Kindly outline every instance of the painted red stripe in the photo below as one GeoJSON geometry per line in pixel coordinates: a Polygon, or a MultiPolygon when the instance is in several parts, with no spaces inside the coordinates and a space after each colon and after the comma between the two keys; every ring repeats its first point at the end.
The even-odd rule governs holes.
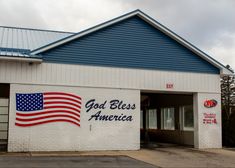
{"type": "Polygon", "coordinates": [[[57,119],[53,120],[49,120],[35,123],[27,124],[16,123],[18,122],[15,123],[16,126],[25,127],[38,125],[47,123],[56,122],[67,122],[72,123],[80,127],[80,124],[70,120],[64,119],[57,119]]]}
{"type": "Polygon", "coordinates": [[[29,118],[25,119],[26,118],[20,118],[16,117],[16,120],[19,121],[26,122],[30,121],[34,121],[44,119],[50,118],[61,117],[70,118],[75,120],[79,122],[80,122],[80,119],[77,118],[72,116],[66,115],[47,115],[49,116],[45,116],[33,118],[29,118]]]}
{"type": "Polygon", "coordinates": [[[55,104],[59,104],[72,105],[80,109],[82,107],[80,106],[70,102],[58,101],[52,101],[50,102],[44,102],[45,105],[55,104]]]}
{"type": "Polygon", "coordinates": [[[78,99],[81,100],[81,97],[80,97],[76,95],[62,92],[46,92],[42,94],[47,95],[64,95],[73,97],[78,99]]]}
{"type": "Polygon", "coordinates": [[[51,100],[56,99],[65,100],[69,100],[75,102],[79,104],[81,104],[81,102],[71,98],[63,97],[44,97],[44,100],[51,100]]]}
{"type": "Polygon", "coordinates": [[[17,112],[16,115],[26,117],[34,116],[47,114],[60,113],[66,113],[74,115],[78,117],[80,117],[80,115],[78,113],[72,112],[68,110],[50,110],[41,112],[29,113],[21,113],[17,112]]]}
{"type": "Polygon", "coordinates": [[[44,109],[50,109],[59,108],[70,109],[78,112],[79,114],[80,112],[80,110],[74,108],[69,106],[44,106],[44,109]]]}

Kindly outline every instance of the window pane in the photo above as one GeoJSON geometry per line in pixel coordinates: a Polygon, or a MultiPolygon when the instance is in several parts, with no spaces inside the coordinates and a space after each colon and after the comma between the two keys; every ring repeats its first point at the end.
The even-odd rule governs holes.
{"type": "Polygon", "coordinates": [[[184,128],[193,128],[194,126],[193,111],[193,107],[191,106],[184,106],[183,109],[184,115],[183,113],[184,118],[183,116],[184,124],[184,128]]]}
{"type": "Polygon", "coordinates": [[[140,113],[140,128],[143,128],[143,110],[141,110],[140,113]]]}
{"type": "Polygon", "coordinates": [[[164,108],[160,111],[162,111],[162,117],[163,125],[163,129],[172,130],[176,129],[175,128],[174,115],[174,108],[164,108]]]}
{"type": "Polygon", "coordinates": [[[155,109],[150,109],[148,110],[149,116],[148,114],[149,118],[149,129],[157,129],[157,110],[155,109]]]}

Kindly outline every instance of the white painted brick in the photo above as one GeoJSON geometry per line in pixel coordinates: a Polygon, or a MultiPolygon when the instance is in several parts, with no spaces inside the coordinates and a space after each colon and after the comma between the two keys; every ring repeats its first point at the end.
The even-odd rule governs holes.
{"type": "Polygon", "coordinates": [[[9,152],[30,151],[73,151],[96,150],[136,150],[140,148],[140,125],[139,127],[140,119],[140,90],[111,89],[72,87],[46,86],[34,85],[27,85],[11,84],[10,106],[9,141],[8,146],[9,152]],[[50,123],[26,128],[15,126],[15,115],[16,111],[15,93],[19,92],[24,93],[46,92],[44,91],[59,91],[73,93],[82,97],[82,106],[80,127],[69,123],[50,123]],[[131,111],[125,110],[112,110],[108,109],[102,110],[102,113],[111,114],[130,114],[134,117],[132,122],[108,121],[93,121],[95,120],[88,121],[91,115],[98,111],[97,110],[88,112],[85,111],[85,103],[89,100],[95,98],[97,102],[101,103],[106,100],[119,99],[129,103],[136,103],[136,109],[131,111]],[[89,129],[91,124],[91,130],[89,129]]]}
{"type": "Polygon", "coordinates": [[[195,128],[194,139],[195,147],[202,149],[205,148],[222,148],[222,131],[221,110],[221,99],[220,94],[202,93],[198,93],[194,95],[194,114],[195,128]],[[203,124],[203,120],[204,116],[203,113],[209,113],[216,114],[216,116],[217,124],[203,124]],[[215,107],[209,108],[204,107],[204,104],[205,100],[212,100],[210,99],[215,99],[218,103],[215,107]]]}

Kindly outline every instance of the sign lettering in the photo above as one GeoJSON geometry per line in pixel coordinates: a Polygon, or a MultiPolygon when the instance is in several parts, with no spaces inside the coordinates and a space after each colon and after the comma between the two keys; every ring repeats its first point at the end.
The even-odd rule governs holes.
{"type": "Polygon", "coordinates": [[[85,105],[86,110],[87,114],[89,112],[93,112],[96,114],[92,114],[88,120],[89,121],[93,120],[92,119],[96,121],[131,121],[133,120],[133,116],[129,114],[126,115],[122,113],[120,114],[104,114],[103,115],[102,110],[108,109],[111,111],[115,110],[122,111],[126,110],[129,111],[133,110],[136,108],[136,104],[126,103],[124,101],[116,99],[110,100],[111,101],[105,100],[104,102],[100,103],[96,102],[96,100],[94,99],[90,99],[85,105]]]}
{"type": "Polygon", "coordinates": [[[203,123],[204,124],[217,124],[216,114],[212,113],[204,113],[203,116],[204,114],[203,123]]]}
{"type": "Polygon", "coordinates": [[[172,83],[167,83],[166,86],[167,89],[173,89],[174,88],[174,84],[172,83]]]}

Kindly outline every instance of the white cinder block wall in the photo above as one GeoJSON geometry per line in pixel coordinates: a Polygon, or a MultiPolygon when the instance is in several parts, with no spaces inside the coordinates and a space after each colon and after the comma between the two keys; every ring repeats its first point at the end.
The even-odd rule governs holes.
{"type": "Polygon", "coordinates": [[[195,93],[194,96],[194,141],[195,147],[200,149],[207,148],[222,148],[222,130],[221,111],[221,97],[219,93],[213,93],[215,94],[209,93],[195,93]],[[208,114],[215,115],[215,118],[217,123],[213,123],[209,124],[203,123],[203,119],[205,119],[205,118],[204,114],[208,114]],[[214,107],[208,108],[204,106],[205,101],[207,100],[211,100],[213,99],[217,101],[217,105],[214,107]]]}
{"type": "MultiPolygon", "coordinates": [[[[139,149],[140,107],[140,91],[146,91],[174,93],[194,93],[195,144],[196,148],[221,148],[221,123],[220,82],[220,76],[215,74],[163,71],[121,68],[99,67],[93,66],[73,65],[46,63],[30,65],[22,62],[8,62],[4,61],[0,63],[0,83],[11,83],[10,93],[8,151],[59,151],[68,150],[72,151],[79,150],[102,150],[111,149],[124,150],[139,149]],[[33,127],[23,128],[15,126],[15,116],[16,110],[15,103],[15,93],[36,92],[42,92],[45,91],[58,91],[69,92],[83,96],[81,119],[81,126],[80,128],[68,123],[51,123],[33,127]],[[100,104],[106,99],[109,101],[117,98],[121,100],[125,100],[136,104],[136,109],[132,111],[133,118],[133,122],[115,122],[87,121],[92,112],[88,113],[84,112],[84,105],[90,98],[96,98],[100,104]],[[203,112],[216,112],[218,124],[214,125],[206,125],[202,123],[203,112]],[[215,108],[207,109],[203,108],[203,101],[210,98],[216,99],[219,103],[215,108]],[[169,89],[165,88],[167,83],[174,83],[174,88],[169,89]]],[[[129,113],[129,111],[115,110],[111,112],[117,114],[124,113],[129,113]]],[[[110,110],[106,109],[102,112],[109,114],[110,110]]]]}
{"type": "Polygon", "coordinates": [[[30,151],[72,151],[95,150],[136,150],[140,148],[140,94],[140,90],[111,89],[97,88],[73,87],[50,86],[42,85],[31,85],[11,84],[10,89],[10,102],[9,125],[9,131],[8,150],[9,152],[30,151]],[[23,127],[15,126],[16,108],[16,101],[15,93],[42,93],[48,91],[57,91],[71,93],[78,95],[82,97],[82,105],[80,122],[81,126],[79,127],[70,123],[65,123],[61,122],[51,123],[29,127],[23,127]],[[112,115],[122,115],[132,116],[132,121],[97,121],[94,119],[88,121],[91,116],[96,113],[100,109],[93,109],[86,113],[85,103],[91,99],[95,99],[97,103],[107,102],[105,109],[101,109],[101,114],[112,115]],[[122,110],[118,109],[110,110],[109,101],[116,99],[122,101],[128,104],[135,104],[135,109],[129,110],[122,110]]]}

